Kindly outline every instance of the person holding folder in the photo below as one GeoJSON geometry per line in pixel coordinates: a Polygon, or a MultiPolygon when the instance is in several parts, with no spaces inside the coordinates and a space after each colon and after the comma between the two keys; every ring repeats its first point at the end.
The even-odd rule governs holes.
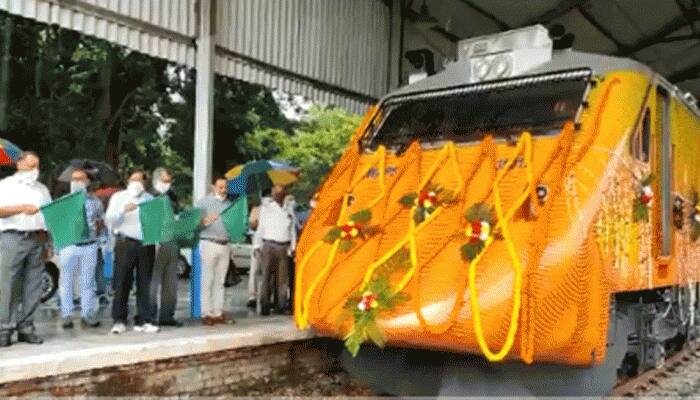
{"type": "Polygon", "coordinates": [[[140,203],[153,199],[153,196],[145,191],[144,183],[146,179],[145,172],[141,170],[133,170],[129,175],[126,189],[116,193],[110,199],[105,218],[108,226],[116,238],[114,254],[115,259],[114,263],[115,267],[113,280],[114,296],[112,311],[112,316],[114,323],[111,333],[120,334],[126,331],[128,312],[128,300],[132,285],[134,269],[136,269],[137,303],[137,314],[134,319],[134,330],[139,332],[154,333],[159,331],[158,326],[154,324],[150,299],[150,291],[154,254],[155,249],[153,245],[144,245],[141,225],[138,208],[140,203]]]}
{"type": "Polygon", "coordinates": [[[222,212],[232,205],[227,196],[227,179],[223,177],[215,177],[213,182],[212,192],[197,202],[196,207],[202,209],[203,215],[202,223],[203,228],[200,234],[200,242],[199,246],[201,257],[201,306],[202,322],[206,325],[212,325],[226,323],[226,318],[223,313],[224,293],[224,284],[231,253],[230,236],[223,221],[220,217],[222,212]]]}
{"type": "MultiPolygon", "coordinates": [[[[97,197],[87,194],[84,206],[89,232],[85,240],[60,249],[59,254],[62,270],[60,275],[59,290],[63,320],[62,324],[63,328],[68,329],[74,326],[72,315],[74,310],[73,293],[73,283],[74,275],[78,273],[80,285],[81,315],[81,322],[83,326],[98,327],[100,323],[96,316],[98,309],[96,293],[96,282],[95,278],[98,250],[97,236],[103,228],[104,209],[101,202],[97,197]]],[[[86,192],[90,182],[87,172],[83,169],[77,168],[71,172],[70,193],[86,192]]]]}

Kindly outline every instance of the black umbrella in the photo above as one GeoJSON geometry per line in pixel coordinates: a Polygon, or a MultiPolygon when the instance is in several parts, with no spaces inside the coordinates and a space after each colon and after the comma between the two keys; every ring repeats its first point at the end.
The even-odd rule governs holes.
{"type": "Polygon", "coordinates": [[[90,179],[101,187],[119,186],[120,182],[120,176],[113,170],[111,166],[103,162],[87,159],[71,159],[64,167],[56,179],[60,182],[70,182],[72,173],[76,168],[84,169],[87,173],[90,179]]]}

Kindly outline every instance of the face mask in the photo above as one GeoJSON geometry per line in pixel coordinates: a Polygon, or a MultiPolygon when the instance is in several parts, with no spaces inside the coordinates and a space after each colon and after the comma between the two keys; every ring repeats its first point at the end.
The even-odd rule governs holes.
{"type": "Polygon", "coordinates": [[[80,191],[85,191],[87,186],[86,182],[80,181],[71,181],[70,184],[70,192],[73,193],[80,191]]]}
{"type": "Polygon", "coordinates": [[[33,170],[21,171],[17,172],[17,174],[20,178],[22,180],[26,182],[34,182],[38,180],[39,174],[39,170],[37,169],[31,169],[33,170]]]}
{"type": "Polygon", "coordinates": [[[132,195],[136,197],[141,195],[144,191],[144,188],[143,183],[136,181],[130,181],[127,187],[127,191],[132,195]]]}
{"type": "Polygon", "coordinates": [[[309,202],[310,209],[311,207],[312,209],[315,208],[317,203],[315,203],[317,202],[313,200],[309,202]]]}
{"type": "Polygon", "coordinates": [[[215,194],[215,196],[218,200],[223,201],[226,199],[226,195],[215,194]]]}
{"type": "Polygon", "coordinates": [[[171,183],[165,183],[161,181],[159,181],[154,185],[156,190],[162,194],[168,192],[171,187],[171,183]]]}

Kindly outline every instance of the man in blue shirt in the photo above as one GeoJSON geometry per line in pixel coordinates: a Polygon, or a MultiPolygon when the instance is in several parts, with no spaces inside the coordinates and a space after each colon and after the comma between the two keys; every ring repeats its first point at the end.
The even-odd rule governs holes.
{"type": "MultiPolygon", "coordinates": [[[[74,276],[77,271],[80,281],[81,321],[84,326],[95,327],[101,325],[96,317],[98,306],[96,299],[96,285],[95,276],[97,260],[98,244],[97,239],[98,235],[104,228],[104,211],[101,201],[93,195],[87,195],[85,207],[88,225],[90,230],[89,237],[86,241],[60,249],[59,255],[62,268],[59,285],[59,293],[61,301],[61,309],[63,320],[63,327],[67,329],[73,327],[72,315],[74,310],[73,295],[73,282],[74,276]]],[[[70,186],[71,193],[86,191],[90,181],[86,171],[78,168],[72,171],[70,186]]]]}

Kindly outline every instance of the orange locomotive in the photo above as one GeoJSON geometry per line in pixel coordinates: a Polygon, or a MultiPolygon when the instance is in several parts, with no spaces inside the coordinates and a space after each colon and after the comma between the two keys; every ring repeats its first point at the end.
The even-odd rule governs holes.
{"type": "MultiPolygon", "coordinates": [[[[319,204],[309,219],[297,251],[295,318],[300,329],[310,326],[321,335],[344,339],[356,362],[374,353],[371,366],[388,361],[399,347],[481,355],[491,362],[485,368],[499,371],[500,380],[479,374],[480,389],[498,393],[482,382],[493,380],[495,386],[546,365],[545,377],[584,381],[581,393],[602,394],[615,382],[615,372],[631,374],[659,363],[671,346],[694,339],[697,333],[698,285],[700,278],[700,114],[694,100],[643,65],[631,60],[553,49],[546,30],[539,26],[459,42],[460,59],[442,72],[387,96],[368,115],[319,192],[319,204]],[[363,341],[392,347],[381,352],[363,341]],[[512,376],[500,368],[517,369],[512,376]]],[[[508,391],[504,394],[571,394],[549,387],[508,391]]],[[[399,394],[407,382],[385,389],[399,394]]],[[[463,384],[455,394],[466,394],[463,384]]]]}

